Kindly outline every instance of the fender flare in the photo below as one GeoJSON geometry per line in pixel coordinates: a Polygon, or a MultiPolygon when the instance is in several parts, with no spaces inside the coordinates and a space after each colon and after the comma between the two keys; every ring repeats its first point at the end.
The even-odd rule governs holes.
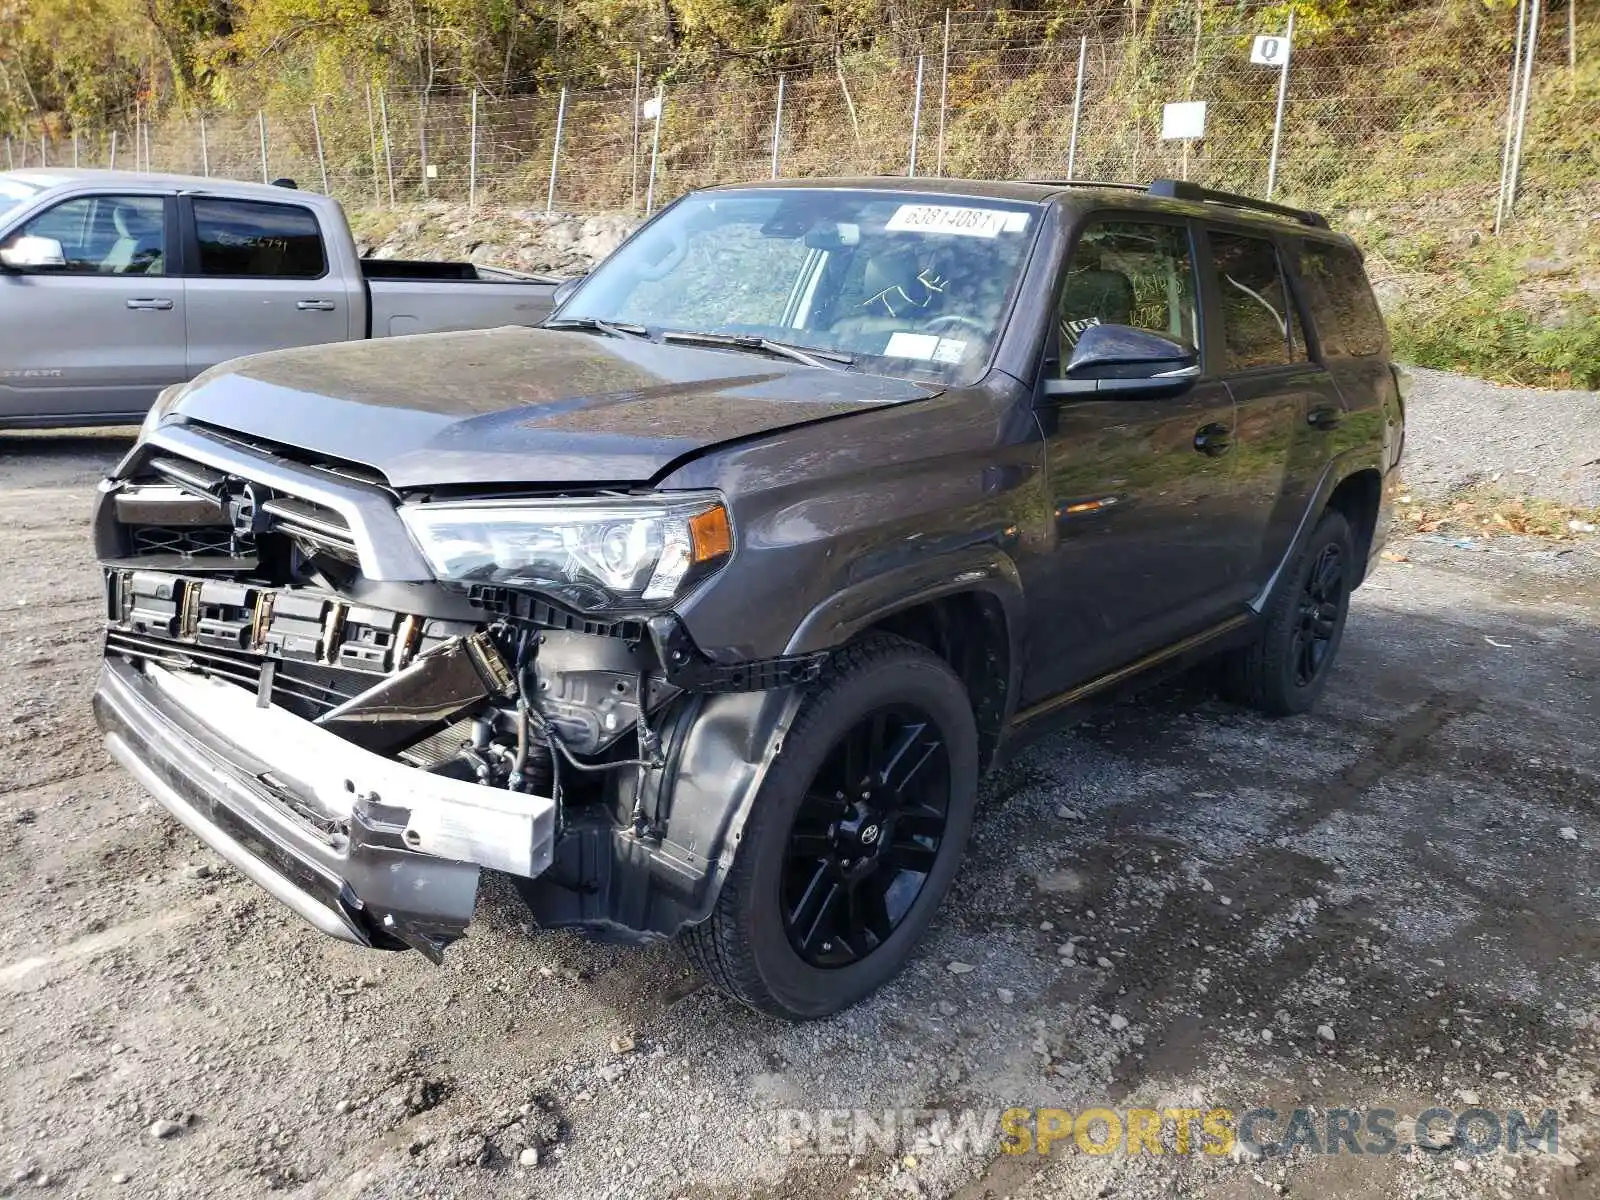
{"type": "MultiPolygon", "coordinates": [[[[1336,456],[1327,463],[1282,557],[1261,589],[1248,603],[1249,608],[1258,613],[1263,612],[1280,582],[1289,564],[1293,562],[1311,533],[1333,494],[1345,480],[1363,471],[1374,470],[1379,474],[1381,488],[1388,480],[1383,453],[1375,448],[1360,447],[1346,451],[1336,456]]],[[[1385,507],[1385,499],[1380,489],[1380,504],[1378,518],[1370,553],[1375,555],[1381,548],[1385,507]]],[[[1362,564],[1363,578],[1370,569],[1370,562],[1362,564]]]]}
{"type": "Polygon", "coordinates": [[[885,618],[933,600],[976,591],[993,598],[999,605],[1005,621],[1008,657],[1006,717],[1015,706],[1025,645],[1026,613],[1022,581],[1015,563],[1002,549],[986,544],[954,550],[884,571],[852,584],[815,607],[799,624],[786,649],[788,655],[838,647],[885,618]]]}

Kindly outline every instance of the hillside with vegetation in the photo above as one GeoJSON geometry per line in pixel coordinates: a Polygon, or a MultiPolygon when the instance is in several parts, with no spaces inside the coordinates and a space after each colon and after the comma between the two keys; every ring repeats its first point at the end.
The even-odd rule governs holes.
{"type": "Polygon", "coordinates": [[[1220,188],[1263,194],[1271,157],[1279,71],[1249,64],[1251,36],[1283,30],[1291,8],[1297,25],[1276,176],[1276,197],[1326,210],[1363,242],[1403,353],[1415,361],[1529,384],[1600,386],[1600,6],[1557,0],[1543,8],[1515,215],[1493,233],[1517,23],[1517,0],[1034,0],[986,6],[937,0],[176,0],[0,0],[0,127],[14,164],[79,160],[234,175],[289,174],[312,186],[321,174],[364,224],[382,226],[408,204],[472,201],[485,211],[633,212],[699,184],[767,175],[870,174],[918,172],[992,177],[1063,176],[1136,180],[1180,174],[1220,188]],[[1160,139],[1162,105],[1192,98],[1209,102],[1206,137],[1187,144],[1160,139]],[[658,133],[639,105],[659,88],[666,101],[658,133]]]}

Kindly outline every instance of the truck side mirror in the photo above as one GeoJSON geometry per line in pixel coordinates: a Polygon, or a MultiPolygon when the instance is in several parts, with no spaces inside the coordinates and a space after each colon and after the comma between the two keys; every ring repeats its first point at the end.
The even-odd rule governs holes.
{"type": "Polygon", "coordinates": [[[0,264],[10,270],[19,271],[66,267],[66,259],[62,245],[57,239],[33,235],[25,235],[14,238],[9,246],[0,249],[0,264]]]}

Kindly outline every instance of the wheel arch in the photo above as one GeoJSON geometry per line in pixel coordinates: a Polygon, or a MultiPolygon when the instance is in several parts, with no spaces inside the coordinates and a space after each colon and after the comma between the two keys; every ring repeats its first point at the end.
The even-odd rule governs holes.
{"type": "Polygon", "coordinates": [[[1387,480],[1377,451],[1352,451],[1335,458],[1327,465],[1302,515],[1298,526],[1276,567],[1248,607],[1259,613],[1265,610],[1283,577],[1286,567],[1292,563],[1324,512],[1332,508],[1340,512],[1350,524],[1357,543],[1357,587],[1365,579],[1373,551],[1378,546],[1382,529],[1384,491],[1387,480]]]}
{"type": "Polygon", "coordinates": [[[867,579],[836,595],[808,615],[787,648],[790,654],[837,647],[872,632],[890,632],[929,648],[953,669],[966,687],[979,731],[980,770],[993,762],[1005,726],[1015,706],[1023,657],[1021,641],[1025,627],[1022,586],[1015,564],[1000,551],[987,546],[947,555],[867,579]]]}
{"type": "Polygon", "coordinates": [[[1382,475],[1376,467],[1364,467],[1344,476],[1332,490],[1322,510],[1338,510],[1345,518],[1350,527],[1356,551],[1357,586],[1365,577],[1381,508],[1383,485],[1382,475]]]}

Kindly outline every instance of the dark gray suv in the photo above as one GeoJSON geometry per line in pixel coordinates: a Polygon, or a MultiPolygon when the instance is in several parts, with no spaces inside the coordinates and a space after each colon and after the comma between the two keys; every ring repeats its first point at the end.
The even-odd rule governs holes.
{"type": "Polygon", "coordinates": [[[1027,732],[1151,674],[1219,655],[1228,692],[1269,714],[1305,711],[1326,685],[1354,589],[1377,554],[1403,435],[1403,393],[1357,249],[1317,216],[1165,181],[1145,186],[877,179],[716,188],[680,199],[562,296],[546,325],[274,353],[228,363],[161,397],[137,444],[102,487],[94,527],[107,587],[106,663],[94,704],[112,753],[202,840],[321,930],[360,943],[440,954],[470,923],[483,869],[512,876],[537,922],[631,942],[677,936],[704,973],[751,1006],[797,1019],[836,1012],[890,979],[910,956],[960,865],[980,776],[1027,732]]]}

